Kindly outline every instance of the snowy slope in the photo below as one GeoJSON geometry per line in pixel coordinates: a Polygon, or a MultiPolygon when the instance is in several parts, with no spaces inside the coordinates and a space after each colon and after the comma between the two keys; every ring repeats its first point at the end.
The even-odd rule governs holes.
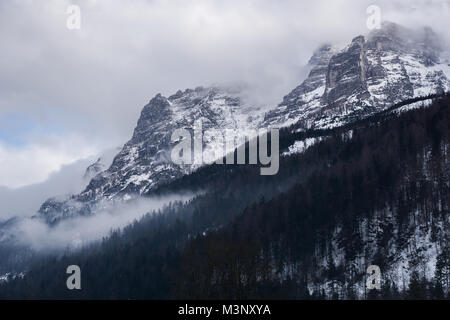
{"type": "Polygon", "coordinates": [[[358,36],[347,46],[337,52],[333,49],[318,51],[320,57],[319,62],[305,81],[284,98],[283,102],[265,116],[264,126],[280,127],[300,122],[303,128],[328,128],[338,126],[359,117],[363,117],[386,108],[407,99],[450,91],[450,67],[440,46],[438,36],[430,29],[410,30],[392,23],[385,23],[381,29],[372,32],[366,36],[358,36]]]}
{"type": "MultiPolygon", "coordinates": [[[[190,165],[177,165],[172,162],[170,156],[174,144],[171,140],[171,134],[177,129],[184,128],[192,131],[197,120],[202,122],[203,130],[217,130],[223,133],[228,130],[234,133],[238,140],[245,136],[253,136],[256,130],[264,131],[271,127],[282,127],[297,124],[300,129],[336,127],[367,116],[410,98],[448,91],[450,87],[450,69],[440,46],[440,40],[431,29],[410,30],[392,23],[385,23],[381,29],[372,32],[366,36],[358,36],[347,46],[340,50],[330,45],[321,46],[313,55],[309,63],[312,70],[306,80],[284,97],[283,101],[267,113],[243,102],[241,88],[201,87],[179,91],[168,98],[158,94],[144,107],[132,137],[115,157],[110,167],[94,176],[85,191],[62,200],[50,199],[44,203],[39,211],[41,217],[52,223],[66,217],[91,214],[106,202],[129,200],[163,184],[190,173],[204,163],[208,163],[217,159],[218,150],[224,150],[223,142],[207,135],[203,140],[204,160],[190,165]]],[[[303,141],[291,146],[287,153],[302,152],[312,141],[303,141]]]]}
{"type": "Polygon", "coordinates": [[[203,141],[203,147],[205,158],[197,163],[182,165],[175,164],[171,159],[171,151],[175,144],[171,139],[172,133],[177,129],[183,128],[192,133],[194,126],[201,120],[203,131],[217,130],[223,134],[228,131],[236,135],[236,140],[245,135],[252,137],[262,114],[256,109],[242,102],[240,95],[241,91],[238,87],[234,88],[209,87],[207,88],[200,87],[179,92],[169,97],[165,97],[159,94],[152,99],[143,109],[132,138],[124,146],[114,159],[110,167],[94,176],[85,190],[79,194],[65,199],[49,199],[42,206],[39,212],[49,223],[53,223],[63,218],[79,215],[88,215],[101,208],[108,202],[115,201],[129,200],[147,192],[158,185],[165,183],[191,172],[205,162],[216,160],[215,156],[217,149],[223,148],[223,142],[205,134],[203,141]]]}

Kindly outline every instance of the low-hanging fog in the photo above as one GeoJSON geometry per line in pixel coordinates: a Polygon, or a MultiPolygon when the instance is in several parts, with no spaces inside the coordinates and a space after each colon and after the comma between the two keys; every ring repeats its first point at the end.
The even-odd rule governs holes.
{"type": "Polygon", "coordinates": [[[14,225],[8,232],[14,236],[15,244],[31,248],[38,252],[45,252],[49,250],[74,249],[79,248],[93,241],[101,239],[109,235],[112,230],[119,230],[129,224],[141,218],[146,214],[160,209],[172,202],[177,201],[185,202],[192,198],[192,194],[185,194],[181,195],[173,195],[160,197],[142,198],[126,203],[110,204],[108,208],[96,211],[92,216],[81,216],[71,219],[67,219],[54,226],[50,226],[40,219],[34,219],[29,217],[23,218],[14,225]]]}
{"type": "Polygon", "coordinates": [[[78,160],[73,163],[67,165],[63,165],[60,170],[54,172],[49,175],[48,179],[42,182],[14,189],[0,186],[0,223],[14,217],[28,217],[34,215],[39,209],[43,202],[51,197],[80,193],[87,185],[91,176],[86,176],[86,169],[100,158],[105,167],[108,167],[111,163],[118,150],[117,148],[112,148],[94,156],[78,160]]]}
{"type": "Polygon", "coordinates": [[[0,1],[0,38],[2,51],[0,62],[0,186],[15,188],[43,182],[63,166],[99,152],[105,148],[119,146],[129,139],[142,107],[158,92],[168,95],[180,89],[202,85],[241,82],[249,83],[249,98],[265,106],[273,106],[304,79],[307,69],[303,68],[317,46],[325,42],[344,44],[356,35],[366,33],[367,7],[373,4],[380,6],[382,18],[414,27],[429,25],[446,36],[450,27],[449,0],[382,0],[378,1],[320,0],[313,1],[229,0],[137,0],[125,1],[73,0],[23,1],[0,1]],[[68,18],[67,9],[72,4],[79,5],[81,12],[81,29],[71,31],[66,27],[68,18]]]}
{"type": "Polygon", "coordinates": [[[86,166],[103,150],[121,145],[130,138],[142,107],[157,93],[169,95],[181,89],[220,84],[245,83],[249,100],[264,107],[274,106],[305,78],[308,70],[305,66],[314,50],[326,41],[342,46],[357,35],[367,33],[368,6],[374,4],[380,7],[382,20],[389,20],[412,28],[429,25],[448,41],[450,1],[426,0],[363,1],[327,0],[306,1],[238,0],[184,0],[78,1],[74,0],[22,1],[0,1],[0,40],[1,44],[0,77],[0,222],[13,217],[21,217],[14,230],[22,243],[36,249],[59,248],[86,243],[106,235],[113,228],[120,228],[146,213],[180,197],[149,199],[99,212],[92,216],[66,221],[52,228],[35,219],[30,219],[45,199],[60,193],[77,193],[87,182],[81,178],[86,166]],[[72,31],[67,28],[67,8],[74,3],[81,8],[81,29],[72,31]]]}

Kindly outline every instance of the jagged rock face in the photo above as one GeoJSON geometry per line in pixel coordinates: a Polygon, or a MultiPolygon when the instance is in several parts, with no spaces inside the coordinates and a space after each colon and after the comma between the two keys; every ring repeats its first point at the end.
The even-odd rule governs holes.
{"type": "Polygon", "coordinates": [[[327,104],[332,108],[336,106],[344,104],[347,97],[356,96],[358,101],[364,100],[368,97],[366,84],[367,78],[367,58],[364,47],[365,41],[363,36],[356,37],[345,51],[335,54],[330,60],[326,76],[326,86],[324,95],[321,102],[327,104]]]}
{"type": "MultiPolygon", "coordinates": [[[[177,129],[184,128],[191,131],[196,121],[201,120],[203,131],[211,129],[228,130],[245,133],[246,129],[254,127],[259,121],[255,121],[258,115],[253,108],[244,104],[240,96],[241,92],[238,88],[221,88],[215,87],[205,88],[199,87],[194,90],[190,89],[179,91],[175,94],[167,98],[159,94],[152,99],[143,109],[132,138],[128,141],[114,159],[111,166],[106,170],[96,175],[82,193],[63,200],[49,199],[42,206],[39,212],[50,224],[64,218],[80,214],[89,215],[95,210],[101,208],[110,201],[128,200],[138,195],[142,194],[159,185],[177,178],[194,170],[200,164],[184,165],[177,165],[171,161],[171,150],[175,144],[171,142],[172,133],[177,129]]],[[[216,148],[214,139],[209,140],[206,136],[203,141],[203,149],[216,148]]]]}
{"type": "MultiPolygon", "coordinates": [[[[180,91],[167,98],[157,94],[143,109],[132,138],[117,155],[109,168],[96,175],[83,192],[64,200],[50,199],[44,203],[39,212],[50,223],[79,214],[88,214],[106,202],[126,200],[193,171],[198,165],[175,165],[170,158],[172,145],[170,136],[176,129],[193,127],[196,120],[202,120],[203,130],[215,129],[220,130],[230,129],[241,135],[249,135],[252,129],[264,130],[270,127],[282,127],[297,123],[302,128],[323,128],[337,126],[384,109],[409,98],[418,97],[450,90],[450,68],[447,61],[443,61],[440,40],[429,27],[419,31],[413,31],[391,23],[387,23],[379,30],[375,30],[367,36],[357,36],[345,49],[339,50],[330,45],[324,45],[317,50],[310,60],[311,71],[307,79],[284,98],[280,104],[263,117],[263,112],[243,103],[240,90],[214,87],[180,91]]],[[[204,148],[212,150],[223,147],[214,140],[206,138],[203,142],[204,148]]]]}
{"type": "MultiPolygon", "coordinates": [[[[203,130],[214,129],[229,129],[236,130],[250,126],[246,122],[247,109],[241,105],[241,101],[236,92],[230,92],[215,87],[213,88],[199,88],[192,90],[180,91],[168,98],[158,95],[149,102],[143,109],[132,138],[115,158],[110,168],[94,178],[82,195],[83,199],[89,200],[101,197],[113,197],[120,193],[122,195],[137,193],[142,194],[158,184],[163,183],[189,172],[196,166],[184,165],[175,165],[172,161],[170,155],[172,147],[171,136],[176,129],[183,128],[190,129],[194,127],[195,121],[201,120],[203,130]]],[[[209,140],[203,143],[208,144],[209,140]]]]}
{"type": "Polygon", "coordinates": [[[87,168],[83,177],[85,179],[89,179],[89,180],[96,176],[99,173],[105,170],[106,168],[105,164],[102,162],[102,158],[98,158],[96,162],[91,165],[87,168]]]}
{"type": "Polygon", "coordinates": [[[419,31],[413,31],[392,23],[385,23],[380,30],[373,31],[367,37],[361,36],[354,38],[350,45],[338,52],[331,50],[320,50],[312,62],[316,64],[306,81],[287,95],[278,107],[265,116],[264,126],[284,126],[299,122],[306,128],[313,127],[327,127],[340,125],[356,115],[364,116],[410,98],[439,93],[450,90],[450,69],[447,62],[442,59],[442,51],[438,37],[429,27],[419,31]]]}
{"type": "Polygon", "coordinates": [[[330,45],[324,45],[315,52],[308,63],[312,68],[308,77],[304,82],[284,97],[282,103],[276,108],[268,113],[265,118],[264,125],[268,126],[272,124],[279,126],[287,125],[295,123],[295,117],[308,110],[320,107],[322,104],[321,98],[325,92],[327,71],[331,57],[337,52],[336,48],[330,45]],[[300,108],[300,106],[304,106],[304,108],[300,108]]]}

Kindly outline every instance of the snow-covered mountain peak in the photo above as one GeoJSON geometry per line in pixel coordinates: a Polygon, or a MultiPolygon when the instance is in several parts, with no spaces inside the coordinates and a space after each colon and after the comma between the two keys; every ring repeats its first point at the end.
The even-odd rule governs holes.
{"type": "MultiPolygon", "coordinates": [[[[126,200],[147,192],[160,185],[192,172],[200,165],[178,165],[171,162],[170,153],[174,145],[171,141],[171,136],[174,131],[181,128],[192,129],[197,121],[201,120],[203,130],[231,130],[245,137],[255,129],[264,130],[271,127],[283,127],[298,123],[300,129],[334,127],[371,114],[408,99],[450,90],[450,66],[444,60],[445,53],[442,49],[439,37],[430,29],[411,30],[392,23],[384,23],[381,29],[356,37],[344,48],[340,49],[328,44],[320,46],[314,53],[309,62],[311,69],[308,77],[297,87],[284,97],[282,102],[268,112],[245,102],[242,86],[214,86],[180,90],[168,97],[158,94],[143,108],[132,137],[115,157],[110,167],[95,176],[83,192],[64,201],[48,200],[39,211],[50,224],[62,218],[82,214],[90,214],[105,201],[126,200]]],[[[204,149],[213,151],[224,147],[215,140],[205,137],[203,143],[204,149]]]]}
{"type": "Polygon", "coordinates": [[[280,104],[266,115],[263,125],[281,127],[299,122],[304,128],[336,126],[349,121],[354,117],[361,117],[383,109],[407,99],[448,91],[450,87],[450,68],[444,59],[445,53],[442,48],[442,40],[429,28],[414,30],[393,23],[385,22],[381,29],[371,31],[368,35],[355,37],[350,44],[340,50],[318,50],[320,56],[311,60],[317,63],[305,81],[286,96],[280,104]]]}
{"type": "MultiPolygon", "coordinates": [[[[179,91],[168,97],[158,94],[143,108],[132,137],[115,157],[110,167],[94,176],[84,191],[65,200],[50,199],[44,203],[40,210],[40,214],[51,224],[62,218],[80,214],[85,215],[90,214],[106,202],[120,200],[128,200],[145,193],[158,185],[165,183],[191,172],[197,168],[200,164],[184,165],[179,165],[172,162],[170,155],[174,144],[171,140],[172,133],[177,129],[192,129],[197,121],[201,121],[203,130],[232,130],[237,133],[245,134],[249,128],[255,128],[260,121],[254,120],[261,116],[256,109],[242,102],[240,87],[225,87],[213,86],[179,91]]],[[[219,148],[215,140],[204,136],[203,145],[206,150],[219,148]]]]}

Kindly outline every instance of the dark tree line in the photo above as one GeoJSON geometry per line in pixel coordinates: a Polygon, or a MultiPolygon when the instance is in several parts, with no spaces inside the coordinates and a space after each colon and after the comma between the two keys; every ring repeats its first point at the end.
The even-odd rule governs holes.
{"type": "Polygon", "coordinates": [[[449,230],[448,221],[450,194],[449,180],[450,96],[445,96],[436,100],[430,107],[401,114],[379,114],[345,127],[331,130],[294,133],[290,130],[282,131],[279,144],[285,148],[300,138],[322,135],[329,137],[303,153],[281,158],[279,175],[262,177],[257,166],[229,166],[211,165],[161,188],[156,193],[185,190],[201,190],[205,192],[187,203],[174,203],[91,245],[78,252],[70,252],[57,256],[43,257],[30,268],[23,279],[17,279],[0,286],[0,298],[129,298],[133,299],[208,298],[290,298],[295,299],[358,298],[354,283],[364,281],[363,275],[349,266],[335,261],[332,248],[337,246],[344,251],[344,261],[351,261],[367,254],[368,245],[361,231],[361,222],[378,214],[392,213],[395,220],[384,223],[382,232],[375,232],[373,262],[384,268],[389,264],[388,248],[394,239],[399,249],[411,236],[411,225],[423,225],[430,228],[433,239],[442,249],[437,258],[435,277],[431,281],[413,270],[408,288],[400,289],[399,284],[384,279],[382,291],[367,293],[366,298],[446,298],[449,290],[449,230]],[[66,267],[71,264],[79,265],[82,271],[83,287],[82,291],[68,291],[65,285],[66,267]],[[319,284],[326,281],[331,289],[326,291],[319,284]],[[351,140],[342,134],[353,129],[351,140]],[[337,225],[343,226],[338,234],[333,237],[337,225]],[[325,267],[318,259],[326,256],[325,267]]]}

